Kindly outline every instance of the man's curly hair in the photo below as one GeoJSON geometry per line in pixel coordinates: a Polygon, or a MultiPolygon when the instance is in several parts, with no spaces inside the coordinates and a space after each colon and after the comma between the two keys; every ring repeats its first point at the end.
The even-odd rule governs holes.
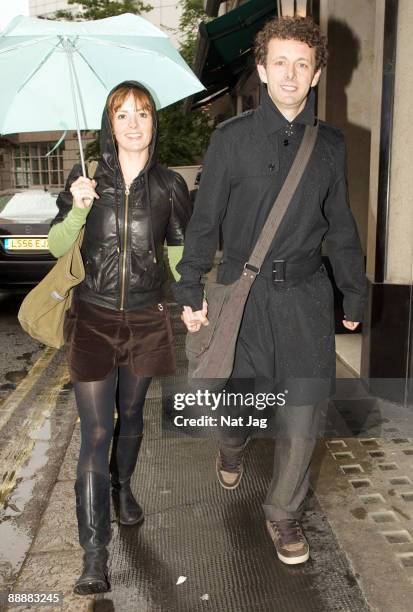
{"type": "Polygon", "coordinates": [[[255,39],[254,52],[256,64],[266,65],[269,41],[274,38],[286,40],[294,40],[306,43],[310,47],[315,48],[315,71],[326,66],[328,57],[327,42],[326,36],[321,32],[319,27],[311,18],[305,17],[278,17],[267,22],[261,31],[259,31],[255,39]]]}

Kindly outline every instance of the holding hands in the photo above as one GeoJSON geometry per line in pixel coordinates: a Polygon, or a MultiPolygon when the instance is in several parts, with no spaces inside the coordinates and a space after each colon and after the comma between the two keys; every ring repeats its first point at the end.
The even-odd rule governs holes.
{"type": "Polygon", "coordinates": [[[201,326],[206,326],[210,324],[207,318],[208,306],[206,300],[203,300],[203,310],[193,311],[191,307],[187,306],[183,306],[183,312],[181,316],[181,320],[183,321],[187,328],[189,332],[196,332],[200,330],[201,326]]]}
{"type": "Polygon", "coordinates": [[[92,203],[94,199],[99,199],[99,197],[95,190],[97,184],[96,181],[82,176],[80,176],[77,180],[73,182],[70,188],[73,197],[74,205],[78,208],[88,208],[92,203]]]}

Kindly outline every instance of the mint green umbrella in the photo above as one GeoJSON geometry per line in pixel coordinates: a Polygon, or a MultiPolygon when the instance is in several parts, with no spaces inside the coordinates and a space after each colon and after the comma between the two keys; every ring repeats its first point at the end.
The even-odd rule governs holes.
{"type": "Polygon", "coordinates": [[[102,112],[109,91],[120,82],[127,80],[137,80],[147,87],[155,101],[157,110],[204,89],[202,85],[174,47],[165,33],[141,17],[129,13],[96,21],[75,22],[55,21],[19,16],[15,18],[0,35],[0,81],[2,89],[0,100],[0,134],[27,132],[76,129],[78,134],[83,172],[85,172],[80,130],[100,129],[102,112]]]}

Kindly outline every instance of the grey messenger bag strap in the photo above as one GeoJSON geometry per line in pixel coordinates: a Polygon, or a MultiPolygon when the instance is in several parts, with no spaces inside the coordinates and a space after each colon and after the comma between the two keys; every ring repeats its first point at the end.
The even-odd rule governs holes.
{"type": "Polygon", "coordinates": [[[245,306],[251,287],[260,271],[262,265],[307,166],[317,138],[318,124],[314,126],[306,126],[303,138],[298,151],[284,183],[276,199],[249,259],[244,265],[243,271],[239,279],[230,285],[215,283],[207,283],[205,288],[208,304],[208,315],[209,325],[201,328],[198,332],[188,332],[186,340],[186,354],[189,362],[188,375],[190,379],[218,379],[223,385],[231,375],[233,368],[236,343],[245,306]]]}

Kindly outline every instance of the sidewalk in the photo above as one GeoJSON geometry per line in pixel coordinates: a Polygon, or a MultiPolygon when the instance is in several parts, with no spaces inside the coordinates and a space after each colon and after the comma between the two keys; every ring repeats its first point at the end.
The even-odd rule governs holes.
{"type": "MultiPolygon", "coordinates": [[[[212,441],[181,435],[168,435],[162,430],[160,380],[154,380],[150,388],[145,408],[145,435],[138,466],[134,475],[133,488],[145,511],[145,522],[141,528],[120,527],[113,521],[113,536],[110,551],[111,592],[100,596],[80,597],[72,593],[73,583],[80,571],[82,553],[77,541],[73,488],[79,443],[79,427],[77,423],[35,537],[13,590],[63,592],[65,602],[61,608],[42,607],[37,609],[70,611],[107,610],[143,612],[196,612],[201,609],[216,612],[336,612],[363,612],[370,609],[385,612],[409,612],[413,598],[413,483],[413,443],[390,422],[382,424],[382,436],[372,440],[343,434],[343,422],[354,420],[352,408],[343,404],[327,415],[330,438],[318,442],[313,471],[314,494],[309,496],[304,519],[304,527],[311,546],[311,560],[302,566],[285,566],[276,559],[273,546],[266,532],[261,505],[271,474],[273,441],[256,439],[248,446],[245,478],[237,491],[224,491],[217,484],[214,470],[215,446],[212,441]]],[[[179,375],[184,369],[183,328],[176,336],[179,375]]],[[[377,421],[381,421],[382,406],[370,409],[377,421]]],[[[76,412],[72,393],[66,403],[66,410],[76,412]]],[[[34,610],[29,606],[19,606],[10,610],[34,610]]]]}

